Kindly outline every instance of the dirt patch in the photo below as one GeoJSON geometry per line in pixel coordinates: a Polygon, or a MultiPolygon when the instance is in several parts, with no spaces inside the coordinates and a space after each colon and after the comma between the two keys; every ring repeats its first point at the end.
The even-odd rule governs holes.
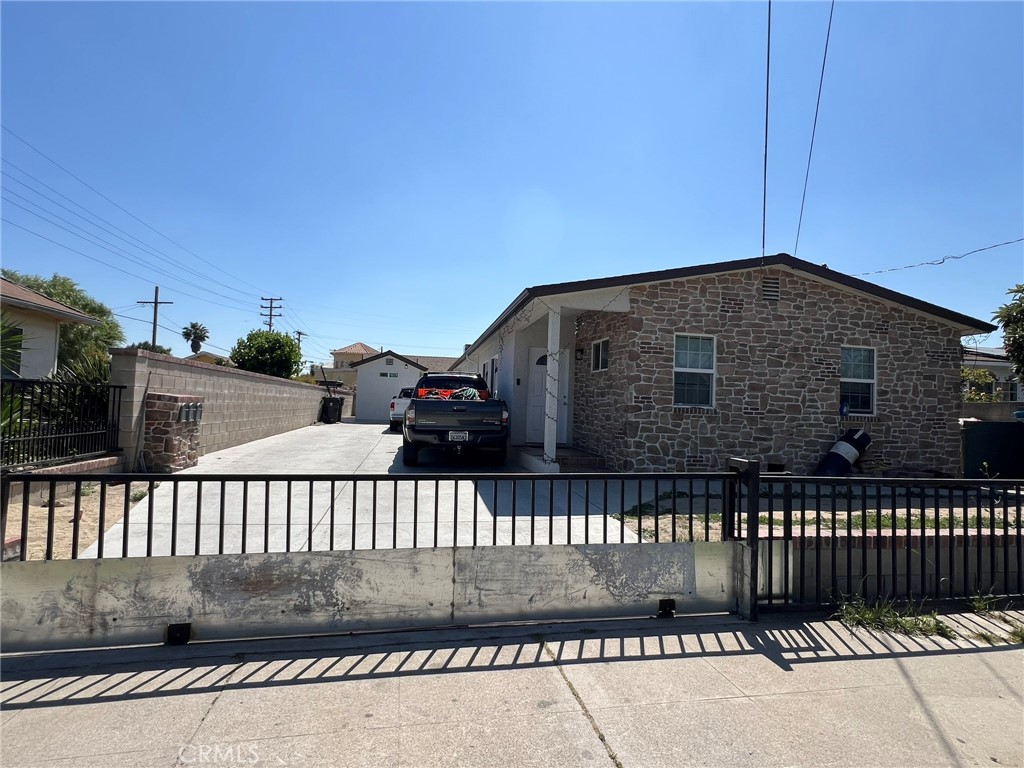
{"type": "Polygon", "coordinates": [[[625,524],[628,529],[639,535],[644,542],[657,542],[661,543],[678,542],[715,542],[722,541],[721,515],[711,515],[707,519],[702,515],[692,516],[666,513],[658,515],[657,524],[653,515],[645,516],[640,523],[635,516],[627,516],[625,524]]]}
{"type": "MultiPolygon", "coordinates": [[[[100,508],[102,503],[104,510],[104,528],[108,530],[123,518],[126,486],[122,484],[114,485],[108,484],[102,494],[99,483],[87,483],[82,486],[79,504],[78,539],[78,552],[82,552],[97,541],[99,533],[100,508]]],[[[57,497],[53,515],[53,530],[52,559],[71,559],[75,532],[75,499],[73,494],[57,497]]],[[[29,508],[27,560],[40,560],[46,558],[49,515],[49,502],[31,498],[29,508]]],[[[6,538],[21,537],[21,502],[10,504],[6,538]]],[[[131,491],[133,500],[137,500],[145,493],[145,489],[137,485],[131,491]]]]}

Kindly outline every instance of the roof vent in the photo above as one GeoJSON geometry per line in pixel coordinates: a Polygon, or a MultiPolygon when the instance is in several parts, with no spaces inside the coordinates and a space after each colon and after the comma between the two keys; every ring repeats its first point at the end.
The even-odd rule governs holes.
{"type": "Polygon", "coordinates": [[[762,277],[762,298],[767,301],[779,301],[781,296],[780,278],[776,277],[762,277]]]}

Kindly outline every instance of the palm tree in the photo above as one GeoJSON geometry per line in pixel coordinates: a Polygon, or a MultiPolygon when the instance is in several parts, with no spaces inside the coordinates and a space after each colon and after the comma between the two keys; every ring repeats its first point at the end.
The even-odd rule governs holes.
{"type": "Polygon", "coordinates": [[[188,326],[184,327],[182,333],[182,337],[189,342],[193,353],[199,353],[203,344],[209,337],[209,331],[205,326],[197,322],[193,322],[188,326]]]}

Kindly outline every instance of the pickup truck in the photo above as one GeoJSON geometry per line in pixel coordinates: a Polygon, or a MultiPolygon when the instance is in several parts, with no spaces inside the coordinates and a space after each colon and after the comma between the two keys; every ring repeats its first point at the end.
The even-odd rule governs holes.
{"type": "Polygon", "coordinates": [[[389,428],[393,433],[401,430],[405,412],[412,397],[414,389],[406,387],[401,389],[397,395],[393,396],[389,406],[389,428]]]}
{"type": "Polygon", "coordinates": [[[436,448],[461,454],[469,450],[489,454],[496,464],[504,464],[507,458],[509,435],[509,412],[505,402],[492,397],[483,378],[476,373],[455,372],[425,373],[414,387],[413,398],[404,412],[402,464],[415,467],[419,462],[419,451],[424,448],[436,448]]]}

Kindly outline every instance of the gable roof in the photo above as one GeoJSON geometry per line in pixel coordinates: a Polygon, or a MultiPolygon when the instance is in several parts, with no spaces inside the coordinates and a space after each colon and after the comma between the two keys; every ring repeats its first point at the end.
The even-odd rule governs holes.
{"type": "Polygon", "coordinates": [[[461,358],[455,357],[421,356],[412,356],[409,358],[416,361],[421,365],[425,366],[425,370],[432,371],[448,371],[461,358]]]}
{"type": "Polygon", "coordinates": [[[385,351],[352,363],[350,367],[356,368],[386,357],[392,357],[405,363],[413,366],[421,370],[427,370],[426,366],[418,362],[414,359],[400,355],[390,350],[385,351]]]}
{"type": "Polygon", "coordinates": [[[227,364],[234,365],[229,356],[217,354],[206,350],[202,350],[199,352],[188,356],[183,359],[190,360],[195,360],[201,362],[209,359],[222,361],[227,364]]]}
{"type": "Polygon", "coordinates": [[[37,312],[54,318],[63,323],[76,323],[88,325],[99,325],[100,321],[74,308],[4,278],[0,277],[0,304],[25,310],[37,312]]]}
{"type": "Polygon", "coordinates": [[[546,296],[698,277],[774,266],[808,274],[818,279],[887,301],[909,307],[959,326],[985,333],[995,331],[997,327],[991,324],[877,285],[786,254],[781,253],[771,256],[714,263],[618,276],[536,286],[524,289],[519,295],[483,333],[467,348],[460,361],[477,349],[484,341],[531,301],[546,296]]]}
{"type": "Polygon", "coordinates": [[[965,358],[971,358],[977,360],[983,360],[1006,363],[1010,362],[1004,348],[968,347],[963,348],[965,358]]]}
{"type": "Polygon", "coordinates": [[[355,343],[340,349],[332,350],[331,354],[352,354],[373,355],[377,355],[380,350],[360,342],[355,343]]]}
{"type": "Polygon", "coordinates": [[[391,350],[385,351],[352,363],[350,367],[355,368],[382,358],[390,356],[424,371],[446,371],[460,359],[456,357],[418,356],[403,356],[391,350]]]}

